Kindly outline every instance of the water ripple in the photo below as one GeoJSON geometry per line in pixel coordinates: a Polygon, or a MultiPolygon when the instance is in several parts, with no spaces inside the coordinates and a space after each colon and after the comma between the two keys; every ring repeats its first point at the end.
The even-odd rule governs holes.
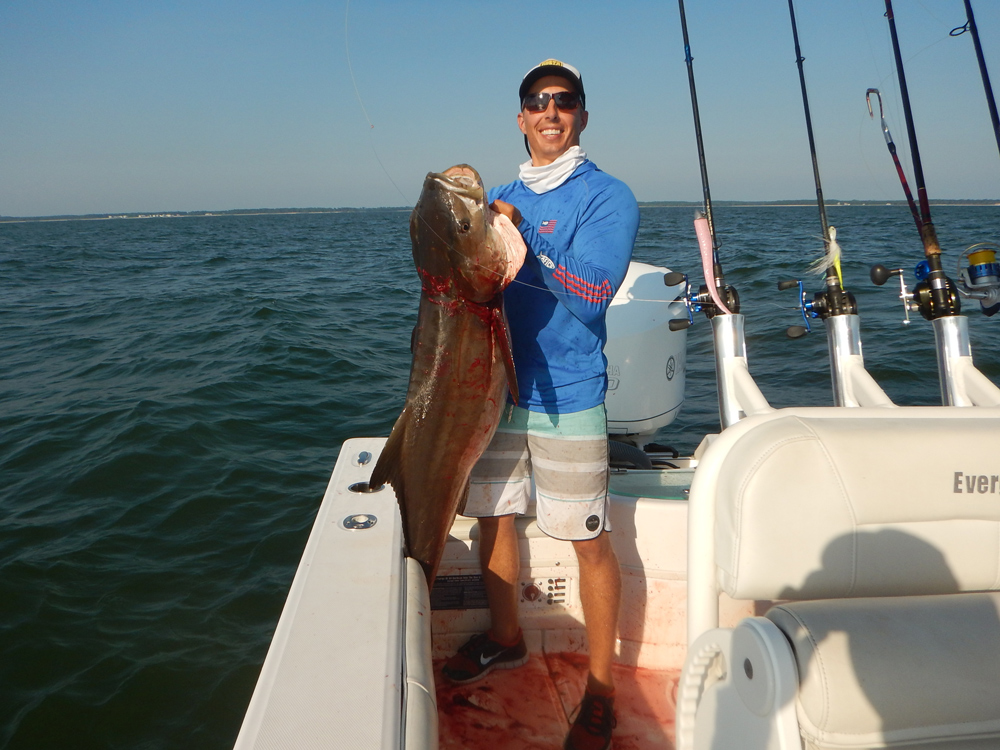
{"type": "MultiPolygon", "coordinates": [[[[350,436],[387,434],[403,403],[419,288],[409,249],[406,211],[0,225],[1,325],[0,350],[0,511],[5,519],[0,551],[0,747],[218,748],[233,742],[340,444],[350,436]]],[[[718,208],[716,215],[726,273],[743,298],[751,370],[775,406],[831,402],[823,331],[795,342],[783,330],[798,322],[793,292],[775,293],[776,280],[799,275],[819,251],[817,214],[810,208],[718,208]]],[[[893,398],[902,403],[933,403],[938,400],[932,333],[920,320],[904,331],[896,293],[867,282],[871,262],[911,266],[920,254],[905,207],[830,208],[845,251],[845,276],[861,307],[867,365],[893,398]]],[[[689,452],[718,423],[710,327],[701,319],[689,332],[688,401],[661,439],[689,452]]],[[[635,258],[700,275],[691,209],[644,208],[635,258]]],[[[956,250],[996,234],[998,212],[993,208],[936,209],[941,242],[956,250]]],[[[978,365],[993,378],[1000,377],[995,328],[973,311],[969,325],[978,365]]]]}

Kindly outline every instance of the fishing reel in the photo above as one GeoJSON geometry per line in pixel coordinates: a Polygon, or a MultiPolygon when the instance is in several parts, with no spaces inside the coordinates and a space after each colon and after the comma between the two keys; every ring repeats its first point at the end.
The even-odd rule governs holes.
{"type": "Polygon", "coordinates": [[[824,320],[834,315],[843,314],[857,314],[857,303],[852,293],[839,289],[830,289],[815,294],[812,301],[808,300],[804,287],[804,283],[800,280],[784,280],[777,283],[778,290],[783,291],[798,286],[798,303],[796,307],[800,312],[805,325],[794,325],[786,329],[786,335],[792,339],[800,338],[811,331],[810,319],[818,318],[824,320]]]}
{"type": "MultiPolygon", "coordinates": [[[[693,313],[704,312],[709,319],[721,313],[713,300],[707,285],[702,284],[697,292],[692,289],[688,276],[679,272],[670,272],[664,275],[664,282],[666,286],[674,286],[684,282],[684,291],[677,299],[685,304],[688,315],[688,319],[677,319],[669,321],[669,330],[674,331],[684,330],[694,323],[693,313]]],[[[726,306],[734,313],[739,311],[739,296],[735,288],[724,284],[719,290],[719,295],[726,306]]]]}
{"type": "Polygon", "coordinates": [[[947,315],[957,315],[961,307],[957,288],[953,281],[939,271],[936,277],[927,260],[917,264],[915,271],[917,282],[912,293],[906,287],[903,268],[890,269],[879,263],[870,268],[870,278],[875,285],[882,286],[893,276],[898,277],[900,285],[900,298],[903,302],[905,318],[902,322],[904,326],[910,323],[910,311],[919,312],[925,319],[930,320],[947,315]],[[936,301],[933,292],[936,284],[944,290],[946,303],[944,311],[936,301]]]}
{"type": "Polygon", "coordinates": [[[996,258],[998,247],[988,243],[980,243],[970,247],[959,256],[958,263],[959,292],[967,297],[979,300],[984,315],[990,317],[1000,311],[1000,265],[996,258]]]}
{"type": "Polygon", "coordinates": [[[909,324],[908,310],[918,311],[925,319],[930,320],[947,315],[957,315],[961,307],[961,296],[979,301],[983,314],[990,318],[1000,310],[1000,264],[996,259],[997,247],[986,242],[971,246],[959,256],[957,269],[958,285],[941,271],[935,272],[926,258],[916,265],[914,272],[917,282],[912,293],[908,293],[903,278],[903,268],[891,270],[880,264],[873,266],[869,275],[875,284],[881,286],[894,274],[900,278],[901,291],[900,298],[904,300],[904,309],[908,312],[904,324],[909,324]],[[934,288],[943,289],[943,305],[935,299],[934,288]]]}

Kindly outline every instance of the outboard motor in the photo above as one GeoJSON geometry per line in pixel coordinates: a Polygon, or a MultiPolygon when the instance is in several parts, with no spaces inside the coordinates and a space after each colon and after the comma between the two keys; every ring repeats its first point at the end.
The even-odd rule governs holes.
{"type": "Polygon", "coordinates": [[[609,434],[626,437],[640,447],[652,441],[655,432],[675,420],[683,401],[686,376],[686,329],[670,330],[670,320],[687,320],[688,314],[683,302],[677,300],[684,292],[684,280],[671,286],[664,284],[669,269],[632,261],[624,282],[611,303],[606,317],[608,336],[605,352],[608,362],[608,390],[606,401],[609,434]]]}

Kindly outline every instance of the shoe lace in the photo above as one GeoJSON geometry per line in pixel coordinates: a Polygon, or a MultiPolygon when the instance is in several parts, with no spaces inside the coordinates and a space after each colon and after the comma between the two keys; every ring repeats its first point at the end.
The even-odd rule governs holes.
{"type": "Polygon", "coordinates": [[[590,734],[596,736],[605,736],[617,723],[613,710],[607,700],[599,696],[587,693],[579,707],[576,723],[580,725],[590,734]]]}

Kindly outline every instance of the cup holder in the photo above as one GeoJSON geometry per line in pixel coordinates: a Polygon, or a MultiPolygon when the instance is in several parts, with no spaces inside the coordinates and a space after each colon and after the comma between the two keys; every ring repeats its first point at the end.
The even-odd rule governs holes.
{"type": "Polygon", "coordinates": [[[349,491],[356,493],[373,493],[381,491],[384,487],[384,484],[374,488],[370,486],[368,482],[359,482],[352,484],[348,487],[349,491]]]}

